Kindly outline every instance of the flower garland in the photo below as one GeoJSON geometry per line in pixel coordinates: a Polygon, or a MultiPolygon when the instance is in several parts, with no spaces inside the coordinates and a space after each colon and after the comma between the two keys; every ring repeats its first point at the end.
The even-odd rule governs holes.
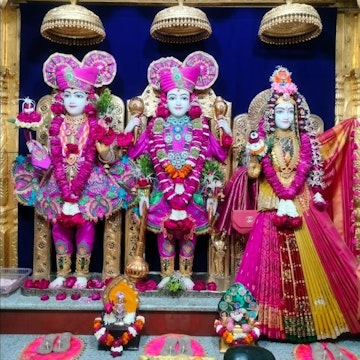
{"type": "Polygon", "coordinates": [[[266,178],[278,197],[285,200],[293,200],[302,188],[305,182],[311,166],[311,159],[312,157],[311,146],[309,138],[304,132],[300,136],[300,153],[298,165],[296,169],[296,173],[294,178],[290,185],[286,187],[280,182],[272,163],[268,154],[265,155],[262,160],[263,170],[266,178]]]}
{"type": "Polygon", "coordinates": [[[117,338],[111,335],[104,325],[102,318],[98,317],[94,319],[94,334],[97,340],[106,346],[110,347],[111,355],[114,357],[120,356],[123,354],[124,346],[125,346],[140,333],[145,323],[145,317],[138,315],[134,323],[130,324],[127,329],[122,335],[117,338]]]}
{"type": "MultiPolygon", "coordinates": [[[[52,112],[56,115],[52,121],[49,129],[50,141],[50,147],[52,156],[54,171],[54,175],[61,192],[62,198],[65,202],[76,203],[78,202],[84,189],[84,187],[90,176],[97,153],[95,142],[99,141],[109,146],[115,139],[116,135],[112,128],[104,128],[99,122],[96,116],[97,112],[95,105],[91,102],[84,107],[84,113],[87,117],[89,128],[89,133],[83,148],[79,148],[77,144],[66,144],[65,151],[61,140],[60,133],[62,127],[65,120],[65,109],[59,94],[57,94],[54,102],[51,107],[52,112]],[[68,157],[72,154],[80,156],[85,160],[77,164],[77,172],[75,177],[69,182],[66,175],[64,157],[68,157]]],[[[93,94],[89,94],[89,99],[92,99],[93,94]]],[[[64,222],[67,217],[64,214],[64,222]]]]}
{"type": "Polygon", "coordinates": [[[91,173],[96,156],[95,138],[94,138],[93,134],[98,125],[97,120],[95,115],[96,113],[94,105],[88,104],[84,109],[84,113],[88,116],[89,132],[88,138],[80,156],[83,155],[84,161],[78,165],[79,167],[76,175],[72,180],[70,184],[67,178],[64,166],[64,158],[62,150],[62,143],[59,135],[61,126],[64,120],[64,115],[57,114],[57,115],[53,120],[49,129],[51,154],[53,159],[54,173],[56,179],[63,199],[66,202],[75,203],[79,201],[85,185],[91,173]]]}
{"type": "Polygon", "coordinates": [[[255,343],[259,339],[260,333],[259,327],[256,325],[251,329],[247,332],[240,333],[239,336],[235,335],[226,328],[219,319],[216,319],[214,323],[214,328],[218,336],[219,336],[224,340],[226,344],[231,345],[247,345],[255,343]]]}
{"type": "Polygon", "coordinates": [[[43,122],[43,119],[38,111],[36,111],[36,102],[28,97],[24,98],[26,99],[19,99],[23,101],[22,108],[22,110],[18,115],[14,122],[17,127],[26,128],[34,130],[40,126],[43,122]]]}
{"type": "Polygon", "coordinates": [[[311,143],[309,137],[306,133],[302,132],[300,135],[300,151],[298,165],[297,165],[294,178],[289,186],[285,187],[279,180],[278,176],[273,166],[272,162],[268,153],[262,158],[262,165],[265,177],[268,182],[280,200],[277,212],[273,219],[274,226],[281,227],[296,228],[302,224],[302,219],[299,215],[293,202],[293,199],[299,194],[305,183],[310,170],[312,162],[311,163],[312,154],[311,143]]]}
{"type": "Polygon", "coordinates": [[[166,153],[166,145],[164,140],[165,122],[163,118],[158,117],[154,119],[152,126],[149,126],[150,152],[150,156],[153,162],[156,175],[159,181],[159,186],[171,208],[175,210],[185,210],[197,188],[200,182],[202,170],[205,162],[210,133],[209,127],[205,117],[198,118],[191,121],[192,127],[192,138],[189,151],[189,156],[181,170],[176,170],[171,163],[166,153]],[[183,187],[183,191],[176,190],[176,184],[181,184],[183,187]]]}

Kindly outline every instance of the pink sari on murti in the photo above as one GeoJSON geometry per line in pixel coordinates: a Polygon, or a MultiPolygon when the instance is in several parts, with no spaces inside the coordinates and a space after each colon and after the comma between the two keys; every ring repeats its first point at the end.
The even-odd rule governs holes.
{"type": "MultiPolygon", "coordinates": [[[[352,166],[354,147],[351,135],[358,123],[355,119],[349,119],[320,136],[320,143],[326,151],[324,158],[327,181],[332,182],[330,189],[334,191],[333,198],[337,203],[334,223],[331,212],[318,210],[312,203],[312,193],[307,184],[299,195],[294,200],[303,220],[302,225],[294,230],[276,228],[272,222],[276,210],[260,212],[247,241],[246,247],[234,282],[240,282],[250,290],[259,305],[259,321],[261,325],[261,333],[271,339],[278,339],[296,342],[308,342],[330,338],[334,339],[344,333],[360,334],[360,326],[357,315],[358,301],[358,280],[356,274],[358,263],[354,254],[354,232],[351,224],[353,205],[353,188],[354,170],[352,166]]],[[[240,185],[236,190],[233,186],[228,194],[249,194],[248,182],[243,179],[246,175],[245,170],[238,170],[230,181],[232,185],[240,185]]],[[[230,199],[226,206],[227,211],[220,215],[220,230],[227,230],[230,235],[228,216],[236,200],[230,199]]]]}

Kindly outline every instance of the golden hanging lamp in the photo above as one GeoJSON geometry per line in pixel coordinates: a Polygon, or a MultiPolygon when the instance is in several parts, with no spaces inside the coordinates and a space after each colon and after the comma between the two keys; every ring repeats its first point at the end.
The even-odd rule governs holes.
{"type": "Polygon", "coordinates": [[[156,14],[151,26],[150,33],[153,38],[162,42],[171,43],[191,43],[206,39],[211,35],[212,31],[209,21],[205,13],[200,9],[183,5],[183,0],[179,0],[177,6],[173,6],[162,10],[156,14]]]}
{"type": "Polygon", "coordinates": [[[319,15],[315,8],[309,5],[296,3],[293,4],[291,0],[287,0],[286,4],[278,6],[270,10],[263,16],[258,33],[259,38],[265,43],[279,45],[285,45],[308,41],[318,36],[322,30],[322,23],[319,15]]]}
{"type": "Polygon", "coordinates": [[[54,8],[47,12],[43,20],[40,31],[43,37],[53,42],[69,45],[85,46],[98,44],[103,41],[106,35],[103,25],[100,19],[96,14],[82,6],[76,4],[76,0],[71,0],[71,4],[64,5],[54,8]]]}

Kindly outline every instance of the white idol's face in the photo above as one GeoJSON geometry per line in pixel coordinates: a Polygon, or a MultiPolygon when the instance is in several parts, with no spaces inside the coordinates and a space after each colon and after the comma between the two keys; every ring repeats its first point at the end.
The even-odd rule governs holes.
{"type": "Polygon", "coordinates": [[[66,89],[63,94],[64,104],[66,111],[72,116],[77,116],[83,113],[84,112],[84,108],[88,103],[87,95],[88,94],[83,91],[76,89],[66,89]]]}
{"type": "Polygon", "coordinates": [[[284,101],[277,104],[275,108],[275,123],[277,127],[283,130],[285,130],[289,129],[294,122],[295,112],[294,108],[294,104],[287,102],[284,101]]]}
{"type": "Polygon", "coordinates": [[[187,113],[190,108],[190,94],[187,90],[179,89],[172,89],[174,90],[170,90],[167,94],[167,102],[168,108],[171,114],[176,117],[179,118],[183,116],[187,113]]]}

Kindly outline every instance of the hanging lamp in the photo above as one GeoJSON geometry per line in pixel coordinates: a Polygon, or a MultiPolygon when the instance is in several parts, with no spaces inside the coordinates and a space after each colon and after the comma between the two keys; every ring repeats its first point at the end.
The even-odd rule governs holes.
{"type": "Polygon", "coordinates": [[[53,42],[62,44],[84,46],[97,44],[103,41],[105,37],[105,31],[102,23],[100,19],[96,14],[82,6],[76,4],[76,0],[71,0],[71,4],[64,5],[54,8],[47,12],[43,20],[40,31],[43,37],[53,42]]]}
{"type": "Polygon", "coordinates": [[[258,35],[261,41],[270,44],[282,45],[293,44],[310,40],[318,36],[322,30],[322,24],[320,16],[314,7],[304,4],[294,3],[290,0],[286,0],[286,4],[278,6],[265,13],[262,19],[259,30],[258,35]]]}
{"type": "Polygon", "coordinates": [[[157,13],[153,21],[150,29],[150,33],[153,38],[162,42],[173,43],[191,43],[206,39],[211,35],[212,31],[209,21],[205,13],[200,9],[183,5],[183,0],[179,0],[177,5],[164,9],[157,13]]]}

